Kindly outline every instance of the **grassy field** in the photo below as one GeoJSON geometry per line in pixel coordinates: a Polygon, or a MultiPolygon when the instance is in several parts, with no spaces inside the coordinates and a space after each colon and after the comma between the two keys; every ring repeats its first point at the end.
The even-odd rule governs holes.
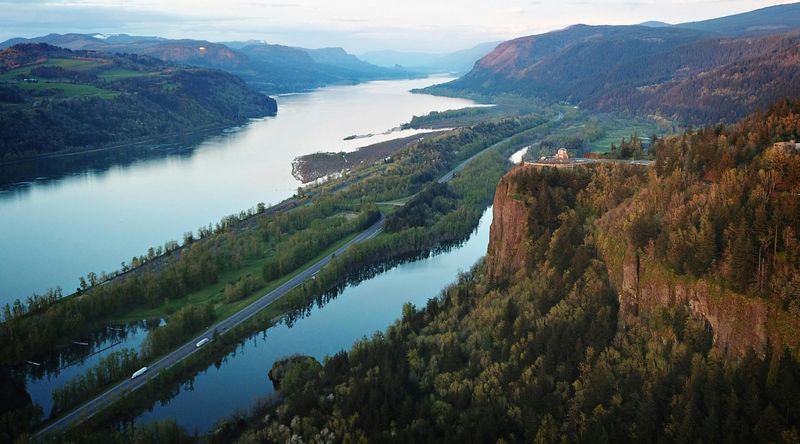
{"type": "Polygon", "coordinates": [[[93,97],[107,99],[116,97],[119,93],[105,89],[98,88],[91,85],[60,82],[39,82],[37,83],[19,83],[18,85],[21,89],[30,90],[44,90],[53,89],[60,90],[60,93],[53,97],[60,98],[93,97]]]}
{"type": "MultiPolygon", "coordinates": [[[[9,71],[0,75],[0,82],[10,83],[24,90],[33,91],[58,90],[59,93],[49,97],[59,98],[93,97],[107,99],[116,97],[118,93],[86,83],[77,83],[64,79],[41,79],[36,83],[21,82],[20,78],[30,76],[33,69],[40,67],[58,67],[72,71],[83,71],[102,68],[112,62],[96,59],[51,59],[42,63],[20,67],[9,71]]],[[[113,68],[99,73],[97,77],[102,80],[111,81],[143,76],[150,73],[141,72],[119,68],[113,68]]]]}
{"type": "MultiPolygon", "coordinates": [[[[222,274],[217,283],[192,293],[183,298],[167,301],[155,307],[149,308],[138,308],[113,319],[112,324],[118,324],[149,319],[153,319],[167,317],[185,305],[200,304],[211,302],[215,307],[215,323],[237,312],[257,299],[281,285],[309,266],[330,254],[356,236],[358,234],[353,234],[342,239],[311,260],[294,271],[290,274],[261,286],[246,298],[232,303],[227,303],[224,299],[224,288],[229,283],[234,283],[249,274],[261,279],[263,265],[272,255],[252,262],[237,270],[233,270],[222,274]]],[[[281,314],[281,309],[277,309],[276,315],[281,314]]],[[[273,307],[281,307],[278,302],[273,307]]]]}
{"type": "Polygon", "coordinates": [[[14,80],[21,75],[29,75],[32,69],[40,67],[58,67],[70,70],[87,70],[97,68],[110,63],[105,61],[93,59],[53,59],[37,64],[23,66],[9,71],[0,75],[0,80],[10,81],[14,80]]]}
{"type": "Polygon", "coordinates": [[[634,132],[640,137],[649,139],[654,134],[663,135],[664,131],[659,129],[654,123],[648,122],[616,121],[608,126],[607,124],[603,137],[590,143],[590,152],[610,152],[612,143],[619,146],[622,138],[629,139],[634,132]]]}
{"type": "Polygon", "coordinates": [[[27,76],[32,68],[32,67],[28,66],[28,67],[17,68],[4,73],[0,73],[0,81],[7,81],[5,82],[17,81],[17,77],[21,75],[27,76]]]}
{"type": "Polygon", "coordinates": [[[145,76],[147,75],[151,75],[151,73],[130,70],[119,68],[116,68],[108,70],[102,72],[97,75],[98,78],[107,81],[113,81],[145,76]]]}
{"type": "Polygon", "coordinates": [[[403,206],[415,196],[411,195],[413,196],[409,196],[394,200],[385,202],[380,202],[376,203],[380,206],[384,206],[397,207],[403,206]]]}
{"type": "Polygon", "coordinates": [[[51,59],[38,66],[54,66],[72,70],[86,70],[99,67],[111,63],[110,61],[95,59],[90,59],[51,59]]]}

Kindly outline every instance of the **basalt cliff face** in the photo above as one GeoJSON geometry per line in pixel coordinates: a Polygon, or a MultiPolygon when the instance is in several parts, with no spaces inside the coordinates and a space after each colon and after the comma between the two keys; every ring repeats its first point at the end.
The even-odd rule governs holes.
{"type": "Polygon", "coordinates": [[[645,253],[638,252],[613,232],[603,230],[604,221],[600,221],[598,237],[599,250],[607,265],[610,277],[618,291],[620,306],[620,319],[623,323],[635,316],[656,312],[662,308],[678,304],[687,306],[694,317],[703,321],[710,327],[715,347],[728,356],[742,357],[751,352],[764,357],[769,345],[781,350],[785,347],[796,350],[800,342],[795,332],[800,331],[800,325],[797,320],[764,299],[740,294],[708,279],[678,275],[645,253]]]}
{"type": "Polygon", "coordinates": [[[656,312],[661,308],[677,304],[686,304],[695,318],[705,321],[712,331],[715,346],[727,355],[743,356],[750,352],[763,356],[767,347],[769,310],[761,300],[748,298],[725,289],[704,279],[694,279],[675,275],[660,264],[641,255],[625,244],[611,245],[620,241],[612,236],[604,235],[600,247],[608,267],[609,275],[618,290],[621,322],[630,321],[632,317],[656,312]],[[624,251],[621,260],[618,254],[620,250],[624,251]]]}
{"type": "Polygon", "coordinates": [[[493,209],[493,220],[490,230],[490,241],[487,256],[487,272],[491,278],[497,280],[512,276],[525,265],[529,247],[528,236],[528,210],[517,189],[515,175],[523,169],[528,167],[518,166],[502,178],[495,193],[493,209]]]}
{"type": "MultiPolygon", "coordinates": [[[[625,207],[621,206],[608,212],[597,221],[594,227],[598,258],[606,263],[610,281],[617,290],[619,302],[619,320],[621,328],[636,321],[637,317],[658,315],[661,311],[677,304],[686,307],[693,317],[706,323],[713,335],[714,346],[719,352],[730,357],[742,357],[751,352],[764,357],[768,347],[798,349],[800,340],[794,332],[800,331],[800,323],[789,314],[763,298],[747,296],[725,288],[712,280],[677,274],[658,261],[630,246],[624,235],[619,221],[624,220],[625,207]]],[[[532,243],[528,235],[528,226],[538,215],[530,213],[526,202],[531,198],[531,190],[521,190],[516,181],[518,175],[535,167],[521,165],[503,177],[496,191],[486,265],[489,277],[496,282],[512,280],[515,274],[523,270],[530,257],[532,243]]]]}

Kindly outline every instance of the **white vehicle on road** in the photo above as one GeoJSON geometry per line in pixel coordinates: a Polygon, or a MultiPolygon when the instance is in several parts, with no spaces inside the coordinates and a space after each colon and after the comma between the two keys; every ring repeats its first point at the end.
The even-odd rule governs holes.
{"type": "Polygon", "coordinates": [[[209,338],[203,338],[203,339],[196,343],[196,348],[199,348],[211,341],[210,340],[209,338]]]}
{"type": "Polygon", "coordinates": [[[142,375],[147,372],[148,368],[149,367],[143,367],[132,374],[131,379],[134,379],[142,375]]]}

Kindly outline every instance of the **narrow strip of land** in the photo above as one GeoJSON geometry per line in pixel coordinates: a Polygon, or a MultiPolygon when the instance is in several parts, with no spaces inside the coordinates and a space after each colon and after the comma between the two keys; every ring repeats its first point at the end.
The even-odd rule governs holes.
{"type": "MultiPolygon", "coordinates": [[[[163,370],[167,369],[198,351],[197,343],[206,338],[212,338],[215,334],[222,335],[247,320],[315,275],[336,256],[340,255],[353,245],[373,238],[382,232],[384,221],[382,214],[380,220],[337,249],[333,254],[326,256],[297,274],[286,282],[227,318],[210,327],[204,332],[148,366],[147,372],[134,379],[127,379],[73,410],[50,423],[38,432],[37,436],[58,432],[71,426],[87,420],[113,403],[126,394],[141,387],[163,370]]],[[[486,152],[509,140],[505,139],[486,148],[462,162],[439,179],[438,184],[450,181],[458,171],[462,170],[470,163],[486,152]]]]}
{"type": "Polygon", "coordinates": [[[216,334],[224,334],[253,316],[316,274],[336,256],[345,252],[350,246],[372,238],[379,234],[383,229],[384,218],[381,214],[380,220],[337,249],[332,255],[327,255],[293,277],[283,284],[229,317],[210,327],[204,332],[148,366],[147,372],[135,379],[127,379],[113,387],[76,409],[54,421],[39,431],[39,435],[58,431],[66,427],[86,420],[114,402],[117,398],[144,385],[148,380],[158,375],[159,371],[169,368],[199,350],[196,344],[203,339],[211,338],[216,334]]]}

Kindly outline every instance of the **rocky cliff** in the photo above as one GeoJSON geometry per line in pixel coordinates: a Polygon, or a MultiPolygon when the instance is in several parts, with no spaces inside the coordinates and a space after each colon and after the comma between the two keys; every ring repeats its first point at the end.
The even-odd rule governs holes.
{"type": "MultiPolygon", "coordinates": [[[[675,273],[658,261],[632,248],[623,234],[621,223],[625,218],[625,206],[621,205],[602,216],[594,228],[598,255],[606,264],[611,282],[617,288],[620,307],[620,326],[633,322],[635,317],[658,313],[663,309],[679,304],[688,308],[693,317],[706,323],[712,332],[715,347],[723,354],[734,357],[742,357],[751,352],[764,357],[768,347],[798,349],[800,341],[796,332],[800,331],[800,321],[767,299],[739,294],[713,281],[675,273]]],[[[514,177],[532,166],[520,166],[508,173],[499,183],[495,196],[492,222],[486,265],[489,276],[495,281],[509,280],[526,265],[531,252],[531,242],[528,236],[529,219],[537,216],[529,213],[528,204],[533,191],[520,189],[514,177]]]]}
{"type": "Polygon", "coordinates": [[[493,222],[490,229],[490,241],[487,256],[487,271],[492,279],[498,280],[512,276],[517,271],[523,268],[526,262],[528,246],[528,209],[522,196],[518,191],[514,176],[529,166],[518,166],[502,178],[495,193],[493,211],[493,222]]]}
{"type": "MultiPolygon", "coordinates": [[[[624,323],[632,317],[655,312],[660,308],[678,304],[688,306],[693,316],[705,322],[711,329],[715,346],[726,355],[742,357],[751,352],[763,357],[769,345],[782,350],[784,346],[796,351],[800,341],[795,332],[800,331],[800,322],[764,298],[746,296],[735,292],[707,279],[677,274],[645,254],[636,251],[608,225],[601,221],[598,233],[598,247],[608,267],[609,275],[618,290],[620,306],[620,320],[624,323]]],[[[615,217],[609,213],[606,218],[615,217]]]]}

